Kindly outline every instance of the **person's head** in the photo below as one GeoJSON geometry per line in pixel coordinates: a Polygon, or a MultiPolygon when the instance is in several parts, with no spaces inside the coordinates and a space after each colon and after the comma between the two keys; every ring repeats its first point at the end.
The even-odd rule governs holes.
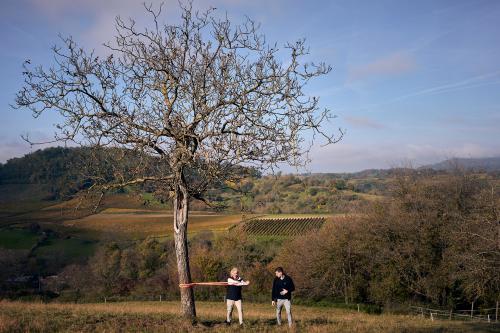
{"type": "Polygon", "coordinates": [[[275,269],[275,273],[276,277],[280,278],[284,275],[284,271],[282,267],[278,267],[275,269]]]}
{"type": "Polygon", "coordinates": [[[233,277],[238,277],[239,273],[239,272],[238,268],[234,267],[233,267],[230,272],[230,276],[233,277]]]}

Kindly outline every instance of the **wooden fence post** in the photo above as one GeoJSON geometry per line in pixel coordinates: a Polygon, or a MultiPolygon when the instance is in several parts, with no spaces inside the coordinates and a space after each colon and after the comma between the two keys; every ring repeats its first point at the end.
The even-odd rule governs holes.
{"type": "Polygon", "coordinates": [[[496,305],[495,320],[497,322],[498,322],[498,318],[499,306],[499,302],[497,299],[496,305]]]}
{"type": "Polygon", "coordinates": [[[471,304],[471,312],[470,317],[473,317],[474,305],[474,300],[471,304]]]}
{"type": "Polygon", "coordinates": [[[452,309],[450,309],[449,316],[449,320],[452,320],[452,309]]]}
{"type": "Polygon", "coordinates": [[[359,314],[360,310],[360,306],[361,305],[357,304],[357,311],[359,314]]]}

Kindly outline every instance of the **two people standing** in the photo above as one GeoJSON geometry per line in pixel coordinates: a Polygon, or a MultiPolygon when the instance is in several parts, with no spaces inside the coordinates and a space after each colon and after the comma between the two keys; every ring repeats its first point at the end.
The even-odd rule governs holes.
{"type": "MultiPolygon", "coordinates": [[[[293,281],[288,275],[286,275],[282,267],[277,267],[275,270],[275,277],[272,288],[272,305],[276,307],[276,316],[278,325],[281,325],[281,311],[284,306],[285,308],[289,326],[292,326],[293,322],[291,307],[291,296],[295,288],[293,281]]],[[[242,286],[249,285],[250,281],[244,281],[239,275],[239,270],[235,267],[230,270],[230,276],[227,281],[228,282],[226,298],[227,308],[227,315],[226,322],[229,326],[231,322],[233,307],[236,306],[238,312],[239,324],[243,326],[242,294],[242,286]]]]}

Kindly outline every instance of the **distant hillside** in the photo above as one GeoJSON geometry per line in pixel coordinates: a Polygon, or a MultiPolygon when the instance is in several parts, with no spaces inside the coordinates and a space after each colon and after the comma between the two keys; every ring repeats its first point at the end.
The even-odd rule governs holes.
{"type": "MultiPolygon", "coordinates": [[[[332,173],[260,175],[256,173],[251,177],[247,177],[236,184],[219,184],[209,189],[206,194],[210,201],[223,204],[228,211],[239,211],[259,213],[345,213],[366,205],[373,201],[382,199],[388,195],[392,184],[401,174],[406,175],[413,173],[423,176],[444,175],[458,166],[464,169],[494,173],[500,172],[500,157],[477,159],[454,159],[416,169],[399,168],[385,169],[369,169],[352,173],[332,173]]],[[[90,151],[86,148],[47,148],[27,155],[21,158],[11,159],[5,164],[0,164],[0,185],[5,193],[0,196],[0,212],[4,206],[5,215],[21,210],[15,205],[21,198],[32,206],[37,206],[37,200],[67,200],[73,198],[79,191],[88,187],[92,180],[82,175],[80,164],[88,158],[90,151]]],[[[155,191],[153,186],[120,189],[120,193],[134,193],[141,196],[144,205],[163,206],[169,202],[155,191]]],[[[106,158],[93,164],[102,164],[99,170],[108,170],[106,158]]],[[[211,209],[199,202],[193,201],[196,210],[211,209]]],[[[134,155],[128,161],[133,165],[134,155]]],[[[43,206],[47,203],[38,203],[43,206]]]]}
{"type": "Polygon", "coordinates": [[[492,157],[490,158],[456,158],[450,159],[434,164],[432,164],[421,167],[421,169],[447,170],[453,169],[457,167],[466,169],[468,170],[485,171],[489,172],[494,171],[500,171],[500,157],[492,157]]]}
{"type": "MultiPolygon", "coordinates": [[[[34,188],[37,200],[70,200],[80,191],[89,188],[97,177],[110,182],[118,175],[123,175],[126,179],[134,177],[134,168],[144,162],[144,157],[140,157],[138,153],[131,150],[121,150],[117,148],[105,148],[98,150],[87,147],[50,147],[27,154],[22,157],[9,159],[5,164],[0,163],[0,190],[8,188],[10,192],[0,196],[0,206],[6,202],[14,202],[13,198],[26,197],[31,191],[26,189],[34,188]]],[[[154,184],[146,184],[132,187],[117,189],[112,192],[124,193],[130,190],[138,190],[146,196],[145,202],[159,201],[162,205],[165,196],[153,196],[153,193],[163,193],[161,190],[157,192],[154,184]]],[[[224,184],[215,184],[215,188],[210,188],[211,201],[219,201],[221,193],[225,191],[234,195],[224,184]]],[[[235,172],[240,172],[244,175],[250,175],[256,179],[262,176],[257,170],[245,167],[235,168],[235,172]]],[[[153,168],[148,175],[152,176],[161,168],[153,168]]],[[[194,179],[196,175],[191,174],[190,177],[194,179]]],[[[34,201],[35,197],[29,196],[34,201]]]]}
{"type": "MultiPolygon", "coordinates": [[[[386,179],[394,170],[370,170],[362,173],[348,174],[273,175],[262,176],[259,172],[244,172],[251,175],[237,184],[219,184],[208,190],[206,195],[210,201],[224,204],[227,211],[240,211],[262,213],[311,213],[346,212],[355,207],[383,197],[386,193],[387,185],[386,179]]],[[[0,164],[0,191],[5,191],[0,197],[0,211],[7,215],[25,211],[24,207],[28,205],[34,209],[39,206],[46,206],[49,202],[64,201],[74,198],[79,191],[89,187],[93,179],[83,176],[90,175],[92,170],[82,173],[82,169],[87,167],[84,162],[90,158],[90,150],[86,148],[64,148],[59,147],[42,149],[22,157],[11,159],[4,164],[0,164]]],[[[122,189],[120,193],[133,193],[140,195],[144,204],[152,206],[168,204],[162,197],[157,195],[153,186],[122,189]]],[[[98,170],[108,170],[106,156],[101,161],[96,160],[91,164],[102,165],[98,170]]],[[[200,202],[192,201],[193,208],[199,210],[211,209],[200,202]]],[[[130,156],[130,165],[134,164],[133,156],[130,156]]]]}

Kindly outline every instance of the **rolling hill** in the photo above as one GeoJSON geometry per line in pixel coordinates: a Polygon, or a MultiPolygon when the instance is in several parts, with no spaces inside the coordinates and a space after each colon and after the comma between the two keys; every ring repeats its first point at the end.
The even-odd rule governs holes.
{"type": "Polygon", "coordinates": [[[500,171],[500,157],[491,157],[489,158],[456,158],[448,159],[444,161],[438,163],[427,165],[420,168],[423,169],[446,170],[452,170],[458,167],[469,170],[482,171],[490,172],[493,171],[500,171]]]}

